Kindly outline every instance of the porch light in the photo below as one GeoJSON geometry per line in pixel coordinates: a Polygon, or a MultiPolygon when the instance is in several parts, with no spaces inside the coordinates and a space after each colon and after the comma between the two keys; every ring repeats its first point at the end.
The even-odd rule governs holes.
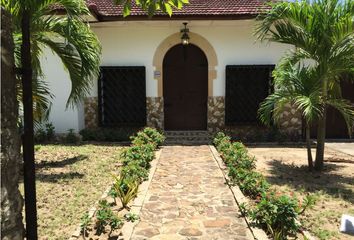
{"type": "Polygon", "coordinates": [[[182,24],[184,24],[184,29],[180,29],[182,30],[179,32],[183,33],[181,38],[183,46],[184,45],[188,45],[189,43],[190,38],[188,34],[189,30],[187,27],[187,24],[189,23],[186,22],[182,24]]]}

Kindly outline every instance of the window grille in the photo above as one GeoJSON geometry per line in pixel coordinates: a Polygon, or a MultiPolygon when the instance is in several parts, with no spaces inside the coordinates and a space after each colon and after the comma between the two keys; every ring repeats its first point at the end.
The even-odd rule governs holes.
{"type": "Polygon", "coordinates": [[[225,123],[227,126],[240,125],[258,124],[257,112],[260,104],[273,90],[272,85],[272,72],[274,69],[274,65],[228,65],[226,68],[226,82],[225,105],[225,123]]]}
{"type": "Polygon", "coordinates": [[[145,67],[141,66],[133,66],[125,67],[116,66],[114,67],[101,67],[101,73],[98,82],[99,112],[99,122],[101,127],[120,127],[124,126],[141,127],[146,125],[146,74],[145,67]]]}

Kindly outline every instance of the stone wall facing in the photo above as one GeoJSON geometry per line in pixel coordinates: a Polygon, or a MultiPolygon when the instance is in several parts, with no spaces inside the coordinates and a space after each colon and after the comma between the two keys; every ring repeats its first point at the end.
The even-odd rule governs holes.
{"type": "MultiPolygon", "coordinates": [[[[207,129],[209,133],[213,134],[219,131],[225,131],[236,138],[246,141],[265,141],[277,138],[282,138],[295,139],[300,139],[302,135],[302,121],[301,114],[294,109],[290,104],[286,105],[284,112],[280,115],[279,126],[279,132],[273,128],[269,128],[260,125],[240,126],[225,126],[225,97],[221,96],[213,97],[208,97],[207,125],[207,129]],[[280,132],[283,136],[274,136],[280,132]]],[[[164,104],[163,97],[146,97],[147,117],[147,126],[157,128],[155,129],[164,130],[164,104]]],[[[98,101],[97,97],[90,97],[85,99],[84,103],[85,111],[85,128],[98,128],[98,101]]]]}
{"type": "Polygon", "coordinates": [[[84,100],[84,112],[85,128],[97,128],[98,126],[98,98],[96,97],[89,97],[84,100]]]}
{"type": "Polygon", "coordinates": [[[302,117],[300,112],[296,111],[296,109],[290,104],[286,104],[284,107],[284,112],[280,114],[279,125],[279,130],[284,133],[288,135],[295,136],[301,136],[302,134],[302,117]]]}
{"type": "Polygon", "coordinates": [[[216,96],[218,97],[208,97],[208,114],[207,127],[209,132],[212,133],[223,130],[225,125],[225,97],[221,96],[216,96]]]}
{"type": "Polygon", "coordinates": [[[147,112],[147,126],[157,128],[155,129],[163,130],[164,128],[164,105],[163,98],[161,97],[148,97],[146,98],[147,112]]]}

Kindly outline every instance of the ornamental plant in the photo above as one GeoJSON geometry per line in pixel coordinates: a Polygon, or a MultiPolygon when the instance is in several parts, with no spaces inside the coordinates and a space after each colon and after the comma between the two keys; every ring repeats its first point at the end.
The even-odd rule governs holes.
{"type": "Polygon", "coordinates": [[[120,199],[123,208],[128,208],[128,204],[137,196],[139,183],[135,179],[128,176],[120,175],[121,176],[116,176],[114,177],[115,181],[112,189],[117,197],[120,199]]]}
{"type": "Polygon", "coordinates": [[[245,146],[240,142],[236,142],[232,143],[230,138],[223,133],[218,133],[213,141],[223,160],[228,168],[228,174],[231,184],[237,184],[242,192],[251,198],[256,200],[254,208],[249,208],[242,204],[240,208],[243,215],[248,215],[253,222],[264,229],[268,233],[272,235],[273,239],[278,239],[282,240],[294,235],[298,232],[299,226],[296,220],[298,215],[303,213],[308,207],[314,205],[314,198],[310,195],[306,197],[303,204],[300,204],[297,198],[284,195],[277,195],[270,189],[270,185],[261,174],[255,171],[255,159],[249,155],[245,146]]]}
{"type": "Polygon", "coordinates": [[[119,228],[123,225],[123,220],[114,214],[111,208],[111,207],[106,200],[100,200],[98,209],[96,213],[96,227],[97,235],[99,235],[105,231],[105,226],[110,226],[110,230],[109,235],[115,230],[119,228]]]}

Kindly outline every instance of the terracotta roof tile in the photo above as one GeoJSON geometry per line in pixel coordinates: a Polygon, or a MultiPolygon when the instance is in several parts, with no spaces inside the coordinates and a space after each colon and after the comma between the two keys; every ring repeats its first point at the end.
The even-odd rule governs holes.
{"type": "MultiPolygon", "coordinates": [[[[268,8],[265,4],[264,6],[265,0],[189,0],[190,4],[185,5],[182,10],[174,10],[173,16],[181,16],[179,17],[188,16],[228,16],[251,15],[255,15],[268,8]]],[[[118,6],[113,3],[113,0],[86,0],[88,4],[90,9],[94,10],[99,16],[110,17],[122,17],[122,6],[118,6]]],[[[133,5],[131,12],[131,16],[146,16],[147,14],[137,6],[133,5]]],[[[157,15],[167,15],[159,11],[154,14],[157,15]]]]}

